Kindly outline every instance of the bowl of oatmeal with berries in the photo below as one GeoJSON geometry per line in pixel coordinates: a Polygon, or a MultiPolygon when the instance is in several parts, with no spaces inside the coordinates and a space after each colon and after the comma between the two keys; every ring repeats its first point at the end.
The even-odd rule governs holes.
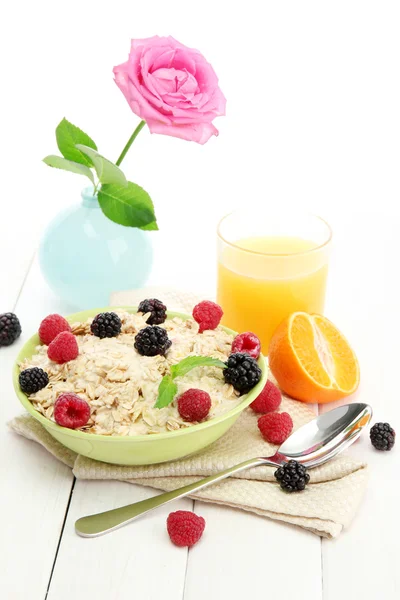
{"type": "Polygon", "coordinates": [[[215,441],[230,428],[242,412],[258,395],[266,383],[267,369],[257,336],[248,332],[238,335],[220,324],[222,309],[213,302],[205,301],[198,304],[191,315],[170,312],[159,299],[145,299],[136,307],[107,308],[80,312],[65,318],[60,315],[50,315],[43,320],[37,333],[25,345],[18,356],[14,371],[14,383],[17,395],[24,407],[60,443],[78,453],[94,459],[115,464],[142,465],[174,460],[198,451],[215,441]]]}

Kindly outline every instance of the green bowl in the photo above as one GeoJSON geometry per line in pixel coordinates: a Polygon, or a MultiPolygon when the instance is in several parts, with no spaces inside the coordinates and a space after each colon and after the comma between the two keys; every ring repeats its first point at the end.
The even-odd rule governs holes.
{"type": "MultiPolygon", "coordinates": [[[[19,388],[19,369],[18,364],[23,360],[32,356],[40,342],[37,334],[28,340],[20,352],[13,369],[13,382],[16,393],[24,408],[60,443],[79,454],[108,463],[126,465],[146,465],[175,460],[195,453],[211,444],[225,434],[238,418],[243,410],[258,396],[267,381],[268,371],[264,357],[261,354],[258,362],[262,372],[261,380],[248,394],[244,396],[241,402],[231,410],[213,419],[190,427],[175,431],[151,435],[123,436],[106,436],[87,433],[62,427],[51,421],[36,411],[26,395],[19,388]]],[[[102,309],[93,309],[73,314],[66,319],[70,322],[84,321],[98,313],[113,310],[110,306],[102,309]]],[[[168,312],[170,318],[177,316],[183,319],[187,319],[192,317],[180,313],[168,312]]],[[[119,307],[130,312],[136,312],[136,307],[119,307]]],[[[236,333],[227,328],[223,328],[230,333],[236,333]]]]}

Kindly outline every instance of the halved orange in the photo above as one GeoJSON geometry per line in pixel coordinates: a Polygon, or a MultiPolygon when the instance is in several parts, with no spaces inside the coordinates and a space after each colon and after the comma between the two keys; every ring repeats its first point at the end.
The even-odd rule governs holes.
{"type": "Polygon", "coordinates": [[[353,393],[358,388],[360,375],[357,357],[344,336],[327,318],[321,315],[313,315],[303,312],[295,312],[278,326],[271,339],[268,356],[271,371],[283,391],[294,398],[309,403],[325,403],[337,400],[353,393]]]}

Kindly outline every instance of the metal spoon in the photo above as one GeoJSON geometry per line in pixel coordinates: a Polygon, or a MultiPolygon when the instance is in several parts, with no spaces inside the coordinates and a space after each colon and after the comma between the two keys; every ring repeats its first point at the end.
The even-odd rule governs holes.
{"type": "Polygon", "coordinates": [[[122,507],[78,519],[75,524],[76,533],[84,537],[95,537],[114,530],[132,521],[138,517],[158,507],[175,499],[181,498],[228,477],[234,473],[256,466],[267,465],[276,467],[292,459],[296,460],[308,468],[312,468],[320,465],[331,459],[350,445],[359,437],[363,429],[369,422],[372,416],[372,409],[368,404],[355,403],[339,407],[319,416],[293,433],[283,444],[273,456],[250,459],[216,474],[184,487],[122,507]]]}

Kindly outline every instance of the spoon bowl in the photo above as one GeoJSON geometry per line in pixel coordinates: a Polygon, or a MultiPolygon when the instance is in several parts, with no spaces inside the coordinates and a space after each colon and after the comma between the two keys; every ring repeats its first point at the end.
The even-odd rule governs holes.
{"type": "Polygon", "coordinates": [[[341,406],[317,417],[294,432],[281,446],[273,456],[250,459],[216,474],[181,488],[125,506],[100,513],[81,518],[75,522],[76,533],[84,537],[95,537],[114,530],[132,521],[142,515],[160,506],[216,483],[237,472],[261,465],[266,465],[277,467],[291,460],[296,460],[307,468],[311,468],[321,465],[336,456],[356,440],[360,435],[365,426],[370,422],[372,415],[372,409],[368,404],[355,403],[341,406]]]}
{"type": "Polygon", "coordinates": [[[309,469],[320,465],[331,459],[346,448],[360,436],[363,429],[370,421],[372,416],[372,410],[369,405],[361,403],[355,403],[341,406],[319,416],[315,419],[301,427],[293,433],[289,437],[280,447],[278,451],[274,456],[264,459],[271,461],[275,457],[277,464],[291,460],[295,460],[309,469]]]}

